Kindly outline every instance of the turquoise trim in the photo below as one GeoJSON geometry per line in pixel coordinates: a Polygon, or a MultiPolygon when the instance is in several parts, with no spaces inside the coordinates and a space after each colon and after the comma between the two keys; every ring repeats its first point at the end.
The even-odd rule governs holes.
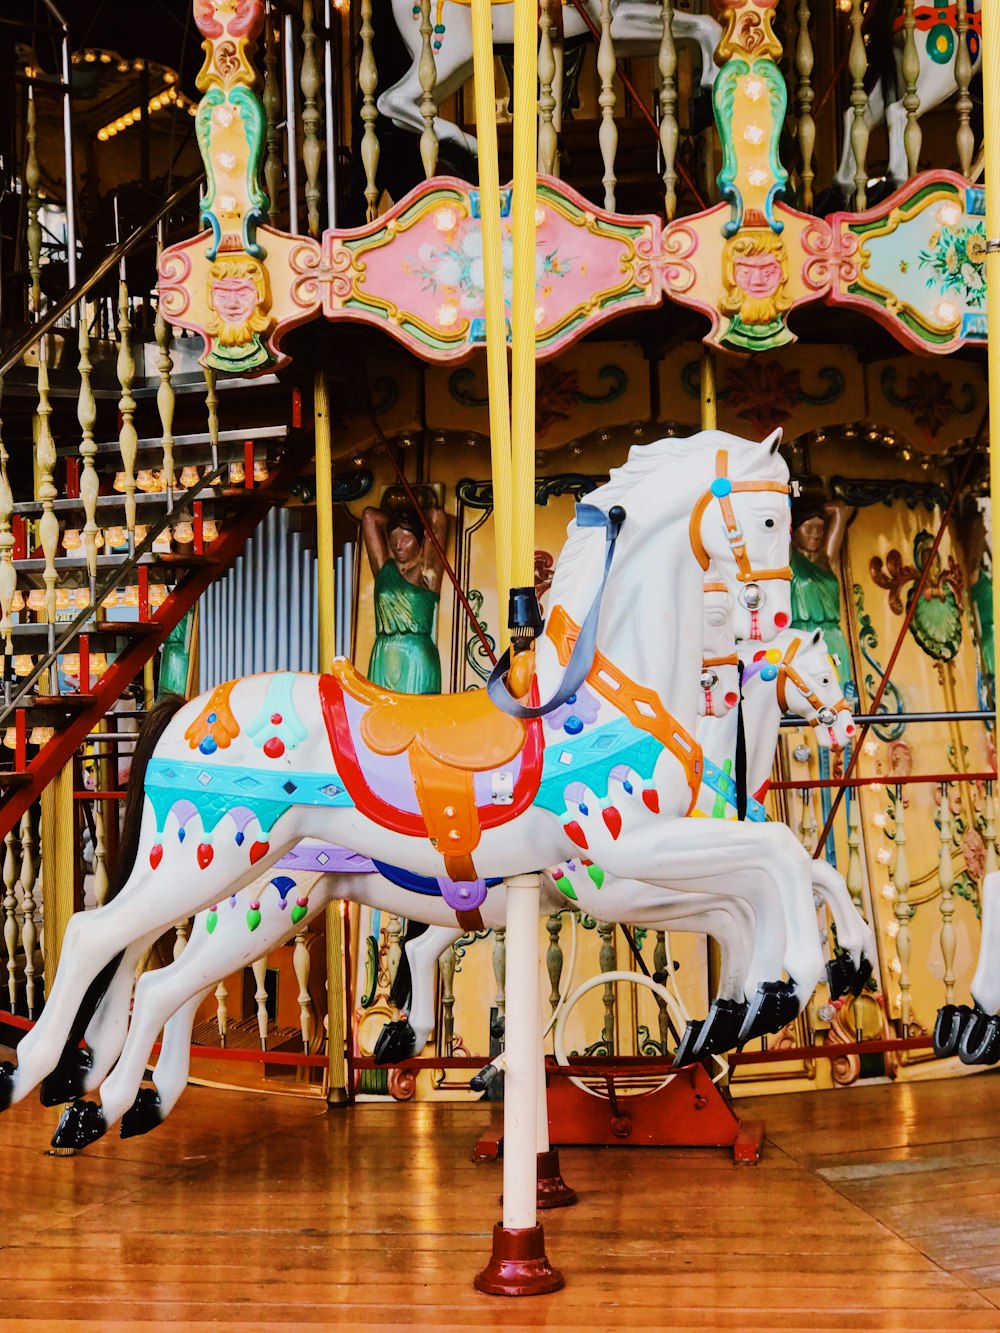
{"type": "Polygon", "coordinates": [[[560,817],[566,812],[565,790],[570,783],[580,782],[600,800],[607,796],[611,770],[618,765],[627,765],[645,780],[650,780],[664,747],[655,737],[634,727],[626,718],[622,717],[613,722],[589,729],[579,736],[561,742],[549,742],[545,752],[542,781],[533,805],[546,809],[560,817]]]}
{"type": "Polygon", "coordinates": [[[277,736],[288,751],[295,748],[307,737],[308,732],[298,715],[293,698],[294,685],[297,679],[297,673],[283,672],[272,676],[260,712],[244,730],[259,749],[272,736],[277,736]],[[274,715],[281,715],[281,723],[271,722],[274,715]]]}
{"type": "Polygon", "coordinates": [[[314,806],[328,808],[352,808],[354,803],[334,773],[299,773],[286,770],[270,771],[233,765],[209,765],[190,762],[152,759],[147,769],[145,789],[156,813],[157,833],[162,835],[167,816],[175,804],[184,799],[194,806],[206,832],[211,832],[229,810],[242,806],[252,811],[265,834],[282,815],[293,806],[314,806]]]}

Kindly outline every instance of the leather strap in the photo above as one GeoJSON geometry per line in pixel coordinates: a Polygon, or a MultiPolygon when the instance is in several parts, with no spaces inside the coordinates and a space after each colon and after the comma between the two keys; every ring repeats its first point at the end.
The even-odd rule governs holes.
{"type": "Polygon", "coordinates": [[[577,503],[576,520],[578,527],[604,527],[606,546],[603,576],[581,627],[561,682],[549,700],[537,706],[525,706],[508,691],[506,678],[511,662],[511,649],[507,649],[492,671],[486,686],[489,697],[498,708],[512,717],[523,719],[539,719],[561,705],[576,693],[587,677],[595,657],[600,610],[620,530],[626,516],[623,507],[613,506],[608,513],[591,504],[577,503]]]}

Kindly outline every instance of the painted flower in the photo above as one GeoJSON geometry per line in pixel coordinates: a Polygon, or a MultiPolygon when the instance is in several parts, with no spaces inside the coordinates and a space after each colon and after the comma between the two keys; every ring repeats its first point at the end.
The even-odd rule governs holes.
{"type": "Polygon", "coordinates": [[[985,871],[986,855],[986,847],[983,839],[979,831],[973,828],[968,828],[963,835],[961,843],[961,851],[966,868],[971,876],[977,881],[981,880],[985,871]]]}
{"type": "Polygon", "coordinates": [[[763,434],[789,419],[803,397],[799,370],[785,368],[776,359],[762,363],[755,360],[728,371],[724,391],[728,406],[734,410],[739,418],[747,420],[763,434]]]}
{"type": "Polygon", "coordinates": [[[458,309],[456,305],[452,304],[443,304],[436,312],[435,317],[438,324],[442,327],[449,327],[455,323],[458,317],[458,309]]]}

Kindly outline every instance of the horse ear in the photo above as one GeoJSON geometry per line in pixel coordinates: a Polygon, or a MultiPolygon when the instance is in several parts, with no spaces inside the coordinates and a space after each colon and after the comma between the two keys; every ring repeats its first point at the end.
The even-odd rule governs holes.
{"type": "Polygon", "coordinates": [[[778,427],[761,443],[768,448],[771,454],[775,454],[780,446],[782,439],[782,429],[778,427]]]}

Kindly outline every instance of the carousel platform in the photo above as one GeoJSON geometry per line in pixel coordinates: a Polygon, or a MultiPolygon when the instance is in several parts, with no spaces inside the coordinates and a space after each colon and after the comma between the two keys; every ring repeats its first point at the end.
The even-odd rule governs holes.
{"type": "Polygon", "coordinates": [[[568,1275],[563,1292],[515,1302],[476,1294],[470,1278],[488,1255],[490,1230],[498,1217],[499,1164],[473,1165],[470,1151],[492,1107],[417,1104],[333,1112],[308,1099],[190,1088],[169,1121],[146,1139],[104,1140],[73,1159],[45,1155],[57,1114],[29,1101],[0,1118],[0,1184],[6,1217],[0,1240],[0,1328],[15,1330],[239,1330],[433,1328],[718,1330],[790,1333],[795,1330],[997,1330],[1000,1326],[1000,1079],[989,1075],[965,1080],[758,1098],[739,1107],[767,1120],[768,1140],[759,1166],[735,1167],[728,1153],[710,1150],[563,1149],[563,1174],[579,1193],[579,1205],[544,1215],[549,1255],[568,1275]]]}

